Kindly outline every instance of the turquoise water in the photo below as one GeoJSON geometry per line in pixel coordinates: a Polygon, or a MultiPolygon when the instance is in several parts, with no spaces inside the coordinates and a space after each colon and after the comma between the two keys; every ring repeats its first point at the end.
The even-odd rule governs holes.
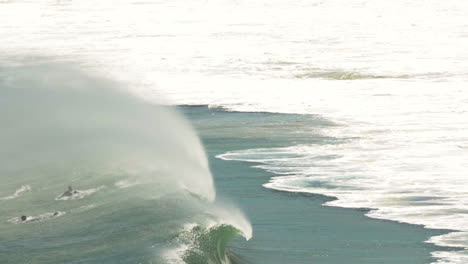
{"type": "Polygon", "coordinates": [[[233,237],[242,236],[249,238],[251,234],[251,225],[236,207],[222,204],[215,200],[216,193],[205,153],[199,139],[184,118],[172,109],[152,105],[120,89],[116,83],[69,68],[42,65],[38,67],[23,67],[20,74],[15,74],[15,69],[3,69],[0,73],[0,122],[3,126],[0,135],[0,263],[32,263],[37,264],[96,263],[230,263],[224,249],[233,237]],[[63,193],[68,188],[72,188],[74,193],[63,193]]]}
{"type": "MultiPolygon", "coordinates": [[[[190,121],[200,137],[201,143],[188,123],[174,111],[148,104],[114,87],[114,83],[73,70],[64,75],[41,72],[39,76],[32,75],[38,69],[33,67],[32,74],[1,81],[2,101],[9,111],[0,113],[0,121],[10,125],[0,133],[2,145],[0,174],[3,183],[0,187],[0,263],[58,264],[63,263],[126,263],[191,264],[250,263],[268,264],[285,263],[351,263],[432,263],[431,252],[453,250],[424,243],[429,237],[446,233],[441,230],[430,230],[417,226],[372,219],[365,216],[367,209],[357,210],[321,206],[332,199],[320,195],[282,192],[262,187],[274,176],[258,163],[224,160],[222,154],[231,151],[255,148],[276,148],[305,144],[316,146],[345,144],[355,138],[334,138],[323,133],[324,129],[340,126],[319,116],[310,115],[230,112],[204,106],[183,106],[178,108],[190,121]],[[79,193],[69,197],[60,196],[70,183],[79,193]],[[73,82],[78,89],[60,89],[65,80],[73,82]],[[28,217],[25,222],[18,219],[22,214],[28,217]]],[[[277,155],[265,152],[264,158],[289,161],[300,156],[284,153],[277,155]]],[[[326,155],[315,158],[319,160],[330,160],[337,157],[326,155]]]]}
{"type": "MultiPolygon", "coordinates": [[[[372,219],[365,216],[367,209],[354,210],[322,206],[333,199],[310,193],[284,192],[268,188],[272,178],[294,174],[297,169],[309,168],[321,170],[338,166],[329,162],[341,157],[337,154],[305,156],[298,152],[280,151],[289,146],[336,147],[356,141],[356,137],[338,137],[326,132],[333,128],[341,128],[345,126],[316,115],[233,112],[202,106],[180,106],[179,111],[155,105],[129,93],[117,83],[72,67],[46,63],[38,65],[3,67],[0,73],[0,103],[4,110],[0,112],[0,123],[5,125],[0,132],[0,209],[0,263],[60,264],[65,263],[156,263],[161,264],[298,263],[431,263],[433,251],[450,251],[456,249],[439,247],[423,242],[431,237],[447,233],[442,230],[430,230],[417,226],[372,219]],[[62,195],[70,184],[77,192],[72,195],[62,195]],[[186,116],[192,125],[179,112],[186,116]]],[[[317,172],[318,180],[312,176],[303,183],[307,187],[345,190],[360,187],[344,186],[320,178],[317,172]]],[[[426,201],[413,197],[412,202],[426,201]]]]}
{"type": "Polygon", "coordinates": [[[324,207],[322,204],[333,199],[320,195],[291,193],[272,190],[262,187],[274,175],[260,168],[252,168],[255,164],[239,161],[226,161],[215,157],[229,151],[254,148],[285,147],[295,144],[339,144],[343,141],[315,133],[318,128],[337,125],[317,116],[262,113],[248,113],[228,112],[221,109],[210,109],[204,106],[184,106],[180,108],[191,121],[201,137],[209,158],[218,192],[228,197],[236,203],[245,211],[253,226],[253,237],[251,241],[236,240],[230,249],[253,263],[275,264],[280,263],[319,263],[330,264],[393,263],[397,264],[408,263],[430,263],[436,260],[431,257],[430,251],[455,250],[435,246],[424,242],[432,236],[447,233],[442,230],[431,230],[418,226],[368,218],[364,214],[367,210],[346,209],[333,207],[324,207]]]}
{"type": "MultiPolygon", "coordinates": [[[[220,157],[233,163],[259,167],[259,174],[272,173],[254,186],[285,191],[320,194],[337,197],[326,205],[350,208],[376,208],[364,214],[370,217],[420,225],[427,228],[455,230],[451,233],[430,238],[430,242],[440,246],[463,247],[463,251],[438,251],[430,253],[439,260],[437,264],[468,264],[468,136],[468,89],[468,0],[384,1],[352,0],[236,0],[107,1],[3,0],[0,5],[0,82],[20,76],[33,79],[48,69],[50,63],[61,63],[47,78],[66,73],[72,64],[88,73],[111,78],[126,90],[150,102],[174,105],[206,105],[242,112],[261,112],[305,114],[324,119],[304,120],[304,116],[237,114],[217,125],[210,124],[212,137],[227,142],[226,133],[233,141],[230,153],[219,152],[220,157]],[[41,65],[34,71],[15,70],[6,74],[3,69],[20,65],[41,65]],[[262,124],[253,131],[243,123],[243,119],[262,124]],[[243,140],[234,140],[244,134],[243,140]]],[[[21,128],[28,132],[32,127],[28,121],[41,126],[41,111],[30,111],[31,98],[21,103],[16,118],[9,116],[10,107],[4,107],[4,87],[0,87],[0,118],[6,113],[0,132],[0,189],[0,231],[8,229],[8,234],[22,233],[7,224],[23,213],[35,217],[49,217],[57,209],[66,213],[52,220],[68,222],[72,205],[86,206],[96,197],[124,197],[143,186],[134,185],[136,174],[119,173],[116,181],[87,175],[102,175],[93,171],[77,171],[69,178],[69,167],[54,176],[57,181],[46,181],[36,173],[22,172],[13,177],[1,170],[5,165],[15,165],[18,158],[1,140],[4,131],[11,131],[12,121],[24,121],[21,128]],[[91,195],[72,201],[53,200],[70,185],[91,195]],[[43,204],[30,203],[33,196],[44,200],[43,204]],[[54,187],[40,189],[45,183],[54,187]],[[107,187],[93,192],[102,185],[107,187]]],[[[114,105],[117,115],[101,116],[85,102],[79,108],[96,120],[103,117],[115,128],[119,120],[126,124],[105,133],[104,128],[86,129],[88,136],[98,131],[99,139],[83,139],[83,147],[106,141],[131,142],[135,139],[152,137],[144,133],[132,135],[130,127],[151,124],[151,114],[143,115],[144,121],[129,117],[114,105]]],[[[187,148],[161,148],[156,142],[140,142],[137,148],[92,153],[88,157],[113,154],[127,160],[136,152],[143,168],[158,160],[147,156],[157,150],[174,155],[167,164],[153,164],[157,167],[177,168],[177,175],[192,175],[184,165],[191,155],[178,158],[187,148]]],[[[206,170],[193,181],[168,181],[182,193],[202,193],[207,197],[222,196],[222,190],[215,191],[210,184],[211,174],[206,170]]],[[[26,153],[32,147],[38,159],[47,157],[49,144],[16,144],[26,153]]],[[[49,110],[69,115],[64,105],[77,106],[72,101],[59,102],[43,100],[49,110]]],[[[64,139],[60,134],[46,134],[42,141],[60,146],[64,139]]],[[[159,183],[142,190],[145,199],[167,186],[159,183]]],[[[189,214],[175,230],[193,229],[195,223],[189,214]]],[[[71,118],[65,125],[78,137],[84,133],[71,118]]],[[[62,86],[73,87],[84,82],[65,76],[62,86]]],[[[107,96],[95,96],[90,102],[107,106],[107,96]]],[[[239,226],[238,220],[243,219],[242,229],[249,233],[248,222],[240,215],[232,224],[239,226]]],[[[199,153],[196,164],[207,165],[204,153],[199,153]]],[[[34,87],[38,82],[30,81],[24,85],[34,87]]],[[[0,232],[0,240],[12,240],[0,232]]],[[[159,182],[161,174],[152,174],[159,182]]],[[[181,253],[183,249],[181,244],[175,251],[181,253]]],[[[156,207],[154,215],[162,215],[156,207]]]]}

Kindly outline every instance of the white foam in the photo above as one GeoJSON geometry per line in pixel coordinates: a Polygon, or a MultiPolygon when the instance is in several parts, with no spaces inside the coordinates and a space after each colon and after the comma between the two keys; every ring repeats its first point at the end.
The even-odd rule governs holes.
{"type": "MultiPolygon", "coordinates": [[[[118,79],[130,82],[137,92],[149,100],[157,100],[155,86],[176,104],[205,104],[237,111],[262,111],[321,115],[342,126],[321,129],[321,134],[351,140],[348,144],[332,146],[306,146],[283,150],[292,154],[300,153],[305,160],[280,160],[262,155],[255,158],[230,155],[223,157],[265,162],[262,168],[281,174],[294,174],[289,178],[273,178],[268,187],[335,195],[341,198],[329,204],[338,206],[379,208],[371,216],[424,224],[429,227],[452,228],[466,231],[467,184],[466,175],[468,147],[466,114],[468,110],[467,74],[468,62],[467,0],[426,0],[422,9],[420,3],[405,0],[385,1],[345,0],[315,1],[301,0],[295,1],[277,0],[233,1],[228,0],[139,2],[82,0],[58,5],[47,1],[10,1],[0,7],[0,48],[3,54],[13,55],[26,53],[59,55],[66,59],[80,57],[88,60],[88,64],[118,79]],[[326,153],[343,157],[335,160],[310,161],[326,153]],[[413,200],[417,196],[434,196],[433,201],[413,200]],[[322,181],[322,186],[308,183],[322,181]],[[340,80],[357,78],[362,80],[340,80]]],[[[466,264],[453,252],[435,254],[445,259],[439,263],[466,264]]]]}
{"type": "MultiPolygon", "coordinates": [[[[465,161],[455,156],[448,160],[442,155],[436,159],[425,149],[420,149],[418,144],[410,150],[389,152],[385,145],[373,145],[363,144],[366,138],[337,145],[305,145],[282,148],[256,149],[229,152],[217,157],[227,160],[239,160],[262,163],[259,167],[283,176],[273,177],[264,187],[291,192],[304,192],[321,194],[339,198],[326,203],[326,205],[353,208],[373,208],[367,215],[374,218],[385,219],[414,224],[419,224],[429,228],[459,230],[458,232],[432,238],[428,242],[444,246],[468,248],[468,192],[463,170],[457,170],[465,161]],[[264,159],[270,155],[278,158],[264,159]],[[284,157],[277,154],[284,153],[284,157]]],[[[450,260],[463,259],[467,252],[465,251],[450,260]]],[[[438,252],[436,256],[444,256],[444,261],[448,261],[445,254],[438,252]]],[[[374,141],[375,137],[367,140],[374,141]]]]}
{"type": "Polygon", "coordinates": [[[105,186],[99,186],[101,187],[87,189],[85,190],[76,190],[69,196],[65,196],[62,194],[56,197],[55,200],[71,200],[82,199],[95,193],[105,188],[105,186]]]}
{"type": "Polygon", "coordinates": [[[10,223],[17,224],[29,223],[36,222],[41,222],[51,220],[58,217],[65,215],[66,213],[62,211],[57,211],[55,212],[49,212],[45,213],[35,216],[27,216],[26,220],[22,221],[21,218],[22,217],[15,217],[8,220],[10,223]]]}
{"type": "Polygon", "coordinates": [[[136,185],[140,183],[137,181],[124,180],[120,180],[115,183],[115,186],[122,189],[128,188],[136,185]]]}
{"type": "Polygon", "coordinates": [[[79,207],[75,209],[71,209],[70,212],[74,213],[78,213],[87,211],[93,209],[97,207],[98,206],[94,204],[90,204],[88,205],[84,205],[79,207]]]}
{"type": "Polygon", "coordinates": [[[8,196],[4,197],[0,197],[0,200],[9,200],[14,199],[23,195],[26,193],[31,191],[31,187],[28,185],[23,185],[18,189],[17,189],[13,195],[8,196]]]}
{"type": "Polygon", "coordinates": [[[168,264],[186,264],[186,263],[183,259],[184,254],[191,248],[188,245],[184,244],[179,244],[179,245],[170,249],[165,250],[163,254],[163,257],[168,264]]]}
{"type": "Polygon", "coordinates": [[[432,256],[436,258],[437,259],[436,264],[443,264],[462,263],[468,263],[468,257],[466,253],[466,251],[449,251],[451,252],[443,251],[437,251],[432,253],[432,256]]]}

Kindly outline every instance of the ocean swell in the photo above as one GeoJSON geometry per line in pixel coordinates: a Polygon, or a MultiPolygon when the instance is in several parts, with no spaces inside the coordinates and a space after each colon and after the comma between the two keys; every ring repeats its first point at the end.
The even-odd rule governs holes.
{"type": "Polygon", "coordinates": [[[36,263],[171,263],[166,253],[170,246],[188,244],[190,248],[181,259],[183,263],[231,263],[227,248],[230,239],[241,235],[250,238],[252,234],[250,223],[238,209],[216,203],[216,193],[206,157],[201,143],[191,128],[178,113],[168,108],[147,102],[129,93],[124,85],[79,69],[74,64],[18,62],[1,66],[0,83],[0,123],[5,125],[0,134],[0,181],[0,192],[2,211],[0,219],[0,258],[8,263],[26,263],[32,260],[36,263]],[[192,222],[198,227],[189,231],[190,237],[183,228],[192,222]]]}

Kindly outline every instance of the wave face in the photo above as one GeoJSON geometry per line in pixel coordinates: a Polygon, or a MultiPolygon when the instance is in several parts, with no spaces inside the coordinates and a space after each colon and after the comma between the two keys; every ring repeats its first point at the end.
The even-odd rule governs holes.
{"type": "Polygon", "coordinates": [[[0,75],[0,121],[2,128],[0,135],[0,173],[1,177],[0,198],[2,213],[0,220],[0,258],[3,263],[25,263],[33,260],[37,263],[174,263],[169,253],[175,248],[187,247],[179,255],[178,263],[231,263],[226,248],[230,238],[242,235],[250,239],[252,231],[249,223],[239,210],[215,203],[216,194],[205,154],[199,140],[190,127],[178,114],[167,108],[148,103],[128,93],[122,85],[80,70],[70,65],[53,63],[25,63],[21,61],[15,64],[2,65],[0,75]],[[180,239],[187,224],[196,224],[197,230],[193,236],[180,239]]]}
{"type": "MultiPolygon", "coordinates": [[[[133,89],[147,98],[153,98],[155,87],[176,104],[205,105],[236,111],[290,113],[319,115],[338,125],[314,130],[324,135],[347,142],[339,145],[295,144],[283,149],[247,150],[228,154],[224,158],[247,159],[247,153],[252,152],[252,160],[259,161],[269,153],[274,153],[283,159],[281,165],[277,157],[269,157],[262,166],[277,173],[285,169],[289,174],[274,179],[266,186],[298,191],[318,192],[339,197],[331,204],[348,207],[369,207],[380,209],[371,212],[371,216],[423,224],[429,227],[446,228],[462,231],[431,240],[438,244],[468,247],[466,173],[468,154],[467,123],[468,103],[468,29],[465,22],[468,14],[467,0],[426,0],[422,6],[419,2],[405,0],[383,1],[351,0],[270,0],[234,1],[228,0],[116,1],[0,1],[0,56],[29,53],[53,56],[54,60],[67,61],[79,58],[87,61],[86,65],[107,73],[116,79],[130,82],[133,89]],[[329,159],[321,159],[321,155],[331,155],[329,159]]],[[[17,202],[38,190],[32,182],[16,181],[17,177],[10,177],[13,184],[3,188],[0,197],[10,197],[23,185],[29,185],[32,190],[0,203],[17,202]]],[[[467,250],[460,252],[434,253],[441,263],[468,264],[467,250]]],[[[106,188],[83,199],[74,199],[69,202],[80,202],[122,185],[122,191],[134,189],[136,180],[121,178],[118,184],[105,184],[106,188]]],[[[62,193],[68,181],[60,184],[53,197],[62,193]]],[[[80,186],[73,183],[76,188],[88,190],[102,185],[80,186]]],[[[132,159],[120,155],[116,149],[113,153],[119,159],[132,159]]],[[[210,196],[211,191],[198,187],[200,192],[210,196]]],[[[53,154],[45,153],[38,160],[53,154]]],[[[43,212],[34,212],[35,217],[43,212]]]]}

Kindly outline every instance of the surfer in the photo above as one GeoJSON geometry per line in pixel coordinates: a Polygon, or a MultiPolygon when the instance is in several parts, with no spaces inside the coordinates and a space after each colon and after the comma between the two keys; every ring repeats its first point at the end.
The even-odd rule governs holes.
{"type": "Polygon", "coordinates": [[[72,189],[72,186],[68,186],[68,190],[63,193],[60,197],[60,198],[64,197],[71,196],[74,194],[76,194],[79,192],[77,191],[72,189]]]}
{"type": "Polygon", "coordinates": [[[27,216],[23,215],[21,217],[21,221],[26,221],[27,220],[27,216]]]}

